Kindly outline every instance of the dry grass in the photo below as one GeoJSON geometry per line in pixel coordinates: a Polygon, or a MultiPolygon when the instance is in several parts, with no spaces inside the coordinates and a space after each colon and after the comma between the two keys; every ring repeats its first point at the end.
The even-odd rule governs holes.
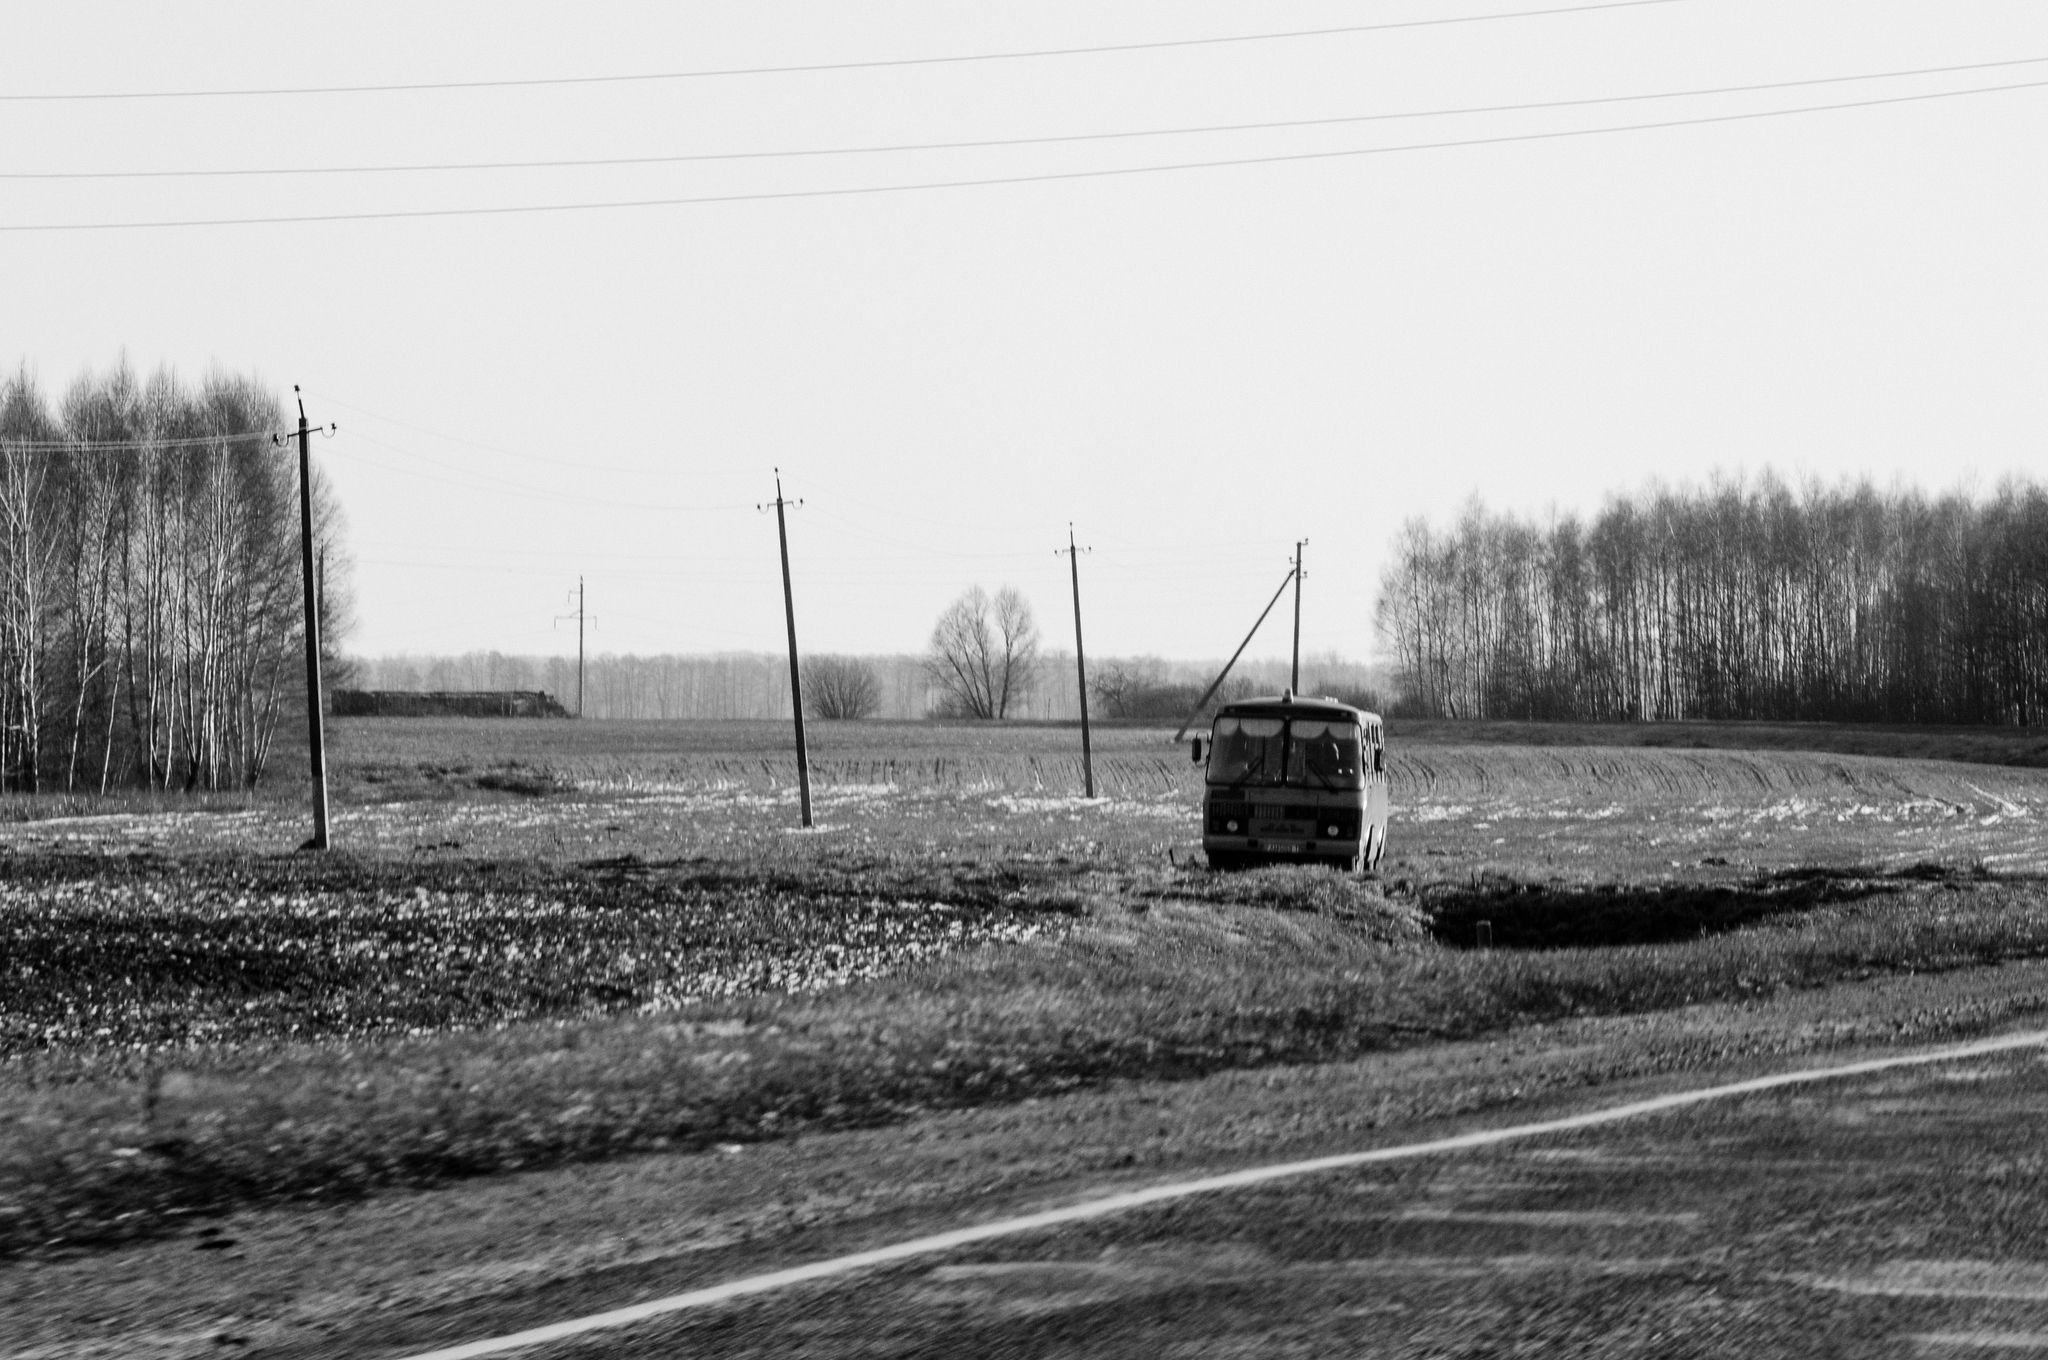
{"type": "MultiPolygon", "coordinates": [[[[131,945],[173,918],[96,883],[185,883],[223,928],[268,939],[265,902],[221,897],[233,874],[301,882],[314,949],[378,936],[419,888],[448,910],[410,917],[435,943],[338,990],[348,1004],[411,999],[319,1043],[284,1028],[290,971],[207,993],[214,1014],[245,1007],[236,1042],[167,1052],[71,1042],[0,1066],[0,1241],[12,1250],[153,1232],[179,1215],[297,1196],[331,1197],[540,1164],[893,1121],[919,1109],[1004,1102],[1111,1081],[1335,1059],[1576,1015],[1623,1014],[2048,954],[2048,912],[2032,884],[1977,880],[1969,869],[2038,863],[2048,774],[1853,756],[1418,744],[1395,750],[1396,830],[1386,889],[1310,869],[1218,876],[1185,867],[1196,844],[1194,775],[1154,732],[1127,731],[1104,743],[1097,771],[1127,762],[1120,793],[1080,800],[1060,729],[965,729],[961,750],[946,729],[864,725],[819,742],[818,828],[795,832],[795,794],[779,728],[475,723],[337,731],[342,854],[315,871],[279,859],[304,833],[297,811],[274,803],[217,814],[128,813],[0,827],[16,887],[59,862],[75,920],[125,919],[131,945]],[[518,970],[454,968],[510,916],[474,908],[484,874],[585,892],[600,938],[645,894],[674,969],[687,970],[692,939],[760,942],[736,960],[821,959],[845,920],[890,925],[893,903],[930,903],[993,931],[1058,918],[1071,928],[997,947],[956,940],[943,955],[877,955],[820,993],[771,966],[716,1000],[625,990],[607,999],[578,984],[619,982],[615,957],[581,963],[567,933],[520,1010],[518,970]],[[1482,910],[1500,919],[1500,941],[1572,947],[1478,953],[1435,944],[1431,925],[1456,939],[1482,910]],[[404,796],[361,802],[380,770],[404,771],[404,796]],[[1648,918],[1659,942],[1612,946],[1648,918]],[[1785,879],[1782,868],[1833,867],[1819,880],[1785,879]],[[783,903],[757,922],[747,903],[783,903]],[[1935,860],[1921,877],[1887,870],[1935,860]]],[[[97,984],[88,958],[44,986],[42,1005],[88,1011],[97,984]]],[[[170,955],[135,947],[120,976],[143,976],[170,955]]],[[[28,891],[11,924],[49,909],[28,891]]]]}
{"type": "Polygon", "coordinates": [[[1062,940],[969,950],[829,994],[772,992],[665,1013],[346,1045],[257,1044],[168,1055],[57,1053],[16,1060],[5,1069],[7,1121],[0,1129],[1,1240],[9,1249],[146,1234],[186,1214],[292,1197],[328,1197],[653,1148],[690,1148],[892,1121],[918,1110],[1008,1102],[1123,1078],[1188,1078],[1233,1068],[1321,1061],[1498,1031],[1541,1019],[1638,1012],[1815,987],[1890,971],[1921,972],[2048,955],[2048,903],[2025,889],[1925,884],[1678,946],[1474,953],[1429,946],[1412,907],[1316,900],[1331,876],[1304,869],[1266,875],[1273,896],[1294,896],[1292,907],[1199,904],[1170,891],[1107,902],[1062,940]]]}

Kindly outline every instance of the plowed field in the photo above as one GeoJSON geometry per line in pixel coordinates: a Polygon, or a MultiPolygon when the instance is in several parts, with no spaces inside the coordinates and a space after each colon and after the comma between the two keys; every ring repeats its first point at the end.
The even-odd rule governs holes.
{"type": "MultiPolygon", "coordinates": [[[[379,858],[498,857],[574,862],[602,857],[783,859],[852,846],[867,850],[1177,857],[1196,854],[1200,775],[1164,731],[1117,729],[1097,736],[1095,802],[1084,802],[1076,733],[1068,729],[826,725],[813,754],[814,830],[797,831],[798,778],[785,727],[774,724],[597,724],[352,721],[334,730],[335,845],[379,858]]],[[[2039,872],[2047,863],[2048,769],[1786,750],[1756,751],[1402,741],[1397,727],[1389,734],[1395,820],[1386,878],[1424,882],[1486,874],[1576,881],[1702,879],[1794,868],[1898,868],[1925,863],[2008,874],[2039,872]]],[[[290,852],[307,834],[306,814],[294,803],[271,800],[236,811],[131,813],[12,823],[0,828],[0,849],[94,853],[290,852]]]]}

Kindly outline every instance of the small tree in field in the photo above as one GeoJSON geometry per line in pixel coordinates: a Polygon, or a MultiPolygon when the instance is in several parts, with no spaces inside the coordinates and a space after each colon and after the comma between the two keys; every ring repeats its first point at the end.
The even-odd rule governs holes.
{"type": "Polygon", "coordinates": [[[1108,717],[1125,718],[1134,716],[1142,696],[1161,685],[1160,667],[1147,659],[1133,662],[1110,660],[1099,663],[1090,679],[1089,688],[1108,717]]]}
{"type": "Polygon", "coordinates": [[[925,669],[942,694],[937,710],[943,715],[991,719],[1006,718],[1008,708],[1028,694],[1036,678],[1039,634],[1028,601],[1013,587],[1004,587],[993,599],[977,585],[955,600],[939,617],[933,632],[925,669]]]}
{"type": "Polygon", "coordinates": [[[846,656],[826,655],[810,658],[804,669],[802,684],[805,707],[810,716],[822,720],[856,720],[873,716],[880,708],[880,685],[872,667],[860,659],[846,656]]]}

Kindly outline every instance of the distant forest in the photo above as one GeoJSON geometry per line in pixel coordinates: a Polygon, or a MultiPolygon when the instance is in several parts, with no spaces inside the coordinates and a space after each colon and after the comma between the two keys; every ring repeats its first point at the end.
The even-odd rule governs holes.
{"type": "MultiPolygon", "coordinates": [[[[588,660],[585,678],[585,716],[606,719],[785,719],[790,716],[787,656],[767,652],[652,656],[604,655],[588,660]]],[[[491,652],[442,657],[390,656],[353,659],[355,682],[370,690],[544,690],[575,708],[576,668],[574,657],[512,656],[491,652]]],[[[1170,662],[1155,658],[1098,656],[1089,655],[1091,717],[1177,722],[1221,666],[1222,661],[1170,662]]],[[[886,719],[925,718],[938,709],[941,699],[917,655],[875,655],[854,658],[874,671],[879,701],[874,716],[886,719]]],[[[1028,720],[1074,721],[1079,711],[1073,654],[1049,651],[1041,656],[1034,683],[1013,715],[1028,720]]],[[[1368,667],[1333,654],[1303,657],[1304,691],[1355,696],[1371,694],[1368,667]]],[[[1231,697],[1244,692],[1277,693],[1289,679],[1286,660],[1241,661],[1231,680],[1231,697]]]]}
{"type": "Polygon", "coordinates": [[[2006,485],[1987,498],[1877,490],[1867,483],[1795,488],[1767,477],[1617,498],[1588,522],[1569,516],[1543,522],[1489,511],[1475,501],[1455,524],[1439,529],[1417,519],[1405,524],[1382,578],[1376,621],[1386,660],[1395,664],[1396,711],[1428,716],[1604,720],[1743,719],[2037,725],[2048,719],[2048,492],[2032,484],[2006,485]]]}
{"type": "MultiPolygon", "coordinates": [[[[124,367],[77,379],[53,405],[25,368],[0,380],[0,787],[16,791],[249,788],[263,775],[281,719],[303,711],[302,594],[295,453],[272,445],[271,433],[292,428],[274,393],[253,377],[214,375],[191,388],[166,371],[142,382],[124,367]]],[[[316,524],[329,576],[328,638],[345,630],[347,564],[337,541],[338,521],[316,479],[316,524]]]]}

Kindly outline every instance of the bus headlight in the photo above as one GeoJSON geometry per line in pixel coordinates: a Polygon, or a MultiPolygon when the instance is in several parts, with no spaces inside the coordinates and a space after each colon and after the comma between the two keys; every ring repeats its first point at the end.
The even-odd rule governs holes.
{"type": "Polygon", "coordinates": [[[1332,837],[1338,837],[1340,834],[1339,827],[1332,825],[1327,828],[1327,834],[1332,837]]]}
{"type": "Polygon", "coordinates": [[[1226,832],[1234,833],[1239,830],[1239,825],[1236,820],[1226,821],[1226,832]]]}

